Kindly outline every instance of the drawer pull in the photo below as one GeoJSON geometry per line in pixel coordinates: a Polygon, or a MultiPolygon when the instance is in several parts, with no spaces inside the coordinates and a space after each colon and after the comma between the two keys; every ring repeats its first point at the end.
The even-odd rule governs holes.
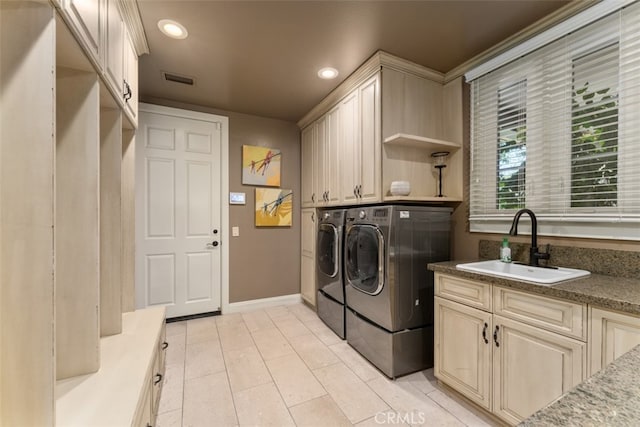
{"type": "Polygon", "coordinates": [[[499,327],[497,324],[494,331],[493,337],[496,347],[499,347],[500,345],[498,341],[498,337],[499,327]]]}
{"type": "Polygon", "coordinates": [[[155,375],[154,385],[155,385],[159,384],[162,380],[163,378],[162,374],[159,374],[159,373],[155,375]]]}
{"type": "Polygon", "coordinates": [[[166,350],[167,349],[169,345],[168,342],[167,343],[166,341],[162,343],[162,347],[161,348],[162,350],[166,350]]]}
{"type": "Polygon", "coordinates": [[[482,333],[483,341],[484,339],[485,344],[488,344],[487,333],[488,325],[485,321],[482,333]]]}

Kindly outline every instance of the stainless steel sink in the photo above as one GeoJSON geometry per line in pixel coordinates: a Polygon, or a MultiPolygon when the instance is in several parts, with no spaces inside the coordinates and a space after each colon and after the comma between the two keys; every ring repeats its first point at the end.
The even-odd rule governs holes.
{"type": "Polygon", "coordinates": [[[459,264],[455,267],[460,270],[525,281],[545,285],[551,285],[563,281],[591,275],[589,271],[576,269],[564,268],[560,267],[554,268],[534,267],[526,265],[514,263],[505,263],[498,260],[490,260],[463,264],[459,264]]]}

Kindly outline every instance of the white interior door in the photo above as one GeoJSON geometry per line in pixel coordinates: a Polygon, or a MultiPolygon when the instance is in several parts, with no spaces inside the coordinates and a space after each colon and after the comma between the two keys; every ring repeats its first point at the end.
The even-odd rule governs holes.
{"type": "Polygon", "coordinates": [[[166,305],[167,318],[216,311],[221,308],[221,243],[222,230],[221,217],[221,145],[222,123],[192,119],[141,111],[136,151],[136,304],[138,308],[157,305],[166,305]]]}

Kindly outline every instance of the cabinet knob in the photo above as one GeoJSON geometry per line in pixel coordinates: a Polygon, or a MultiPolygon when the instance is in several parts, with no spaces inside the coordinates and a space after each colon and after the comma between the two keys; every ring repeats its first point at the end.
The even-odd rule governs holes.
{"type": "Polygon", "coordinates": [[[498,341],[498,337],[499,327],[497,324],[496,327],[495,326],[493,337],[496,347],[499,347],[500,345],[498,341]]]}

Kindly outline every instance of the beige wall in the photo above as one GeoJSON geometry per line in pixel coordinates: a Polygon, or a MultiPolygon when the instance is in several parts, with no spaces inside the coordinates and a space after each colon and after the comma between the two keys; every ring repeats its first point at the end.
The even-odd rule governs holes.
{"type": "Polygon", "coordinates": [[[229,303],[300,293],[300,132],[295,123],[197,106],[154,98],[145,98],[143,102],[221,115],[229,117],[229,191],[246,193],[246,205],[232,205],[229,209],[229,236],[231,236],[230,228],[237,225],[240,229],[240,237],[230,237],[229,303]],[[282,154],[281,187],[293,190],[293,226],[285,228],[255,228],[254,223],[254,186],[241,185],[241,161],[242,145],[268,146],[280,149],[282,154]]]}
{"type": "MultiPolygon", "coordinates": [[[[464,84],[463,116],[465,121],[463,138],[464,160],[464,201],[454,211],[452,219],[453,237],[453,251],[452,255],[454,260],[470,260],[478,258],[479,240],[502,240],[503,235],[499,234],[475,233],[470,233],[468,222],[469,207],[470,141],[470,85],[464,84]]],[[[541,236],[537,239],[539,247],[546,244],[561,246],[568,246],[599,249],[610,249],[640,252],[640,245],[636,242],[625,241],[551,237],[541,236]]],[[[509,237],[509,241],[524,243],[530,242],[530,235],[509,237]]],[[[505,230],[506,235],[509,230],[505,230]]]]}

